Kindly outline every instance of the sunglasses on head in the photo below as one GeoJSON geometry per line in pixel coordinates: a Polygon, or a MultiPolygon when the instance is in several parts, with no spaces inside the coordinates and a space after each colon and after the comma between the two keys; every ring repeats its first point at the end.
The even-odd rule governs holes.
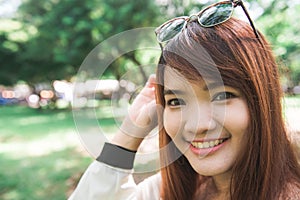
{"type": "Polygon", "coordinates": [[[155,30],[156,35],[157,39],[162,49],[162,43],[166,43],[177,35],[186,27],[187,23],[196,19],[201,26],[206,27],[212,27],[216,25],[220,24],[230,19],[233,13],[234,7],[241,6],[248,19],[256,37],[259,38],[259,36],[253,22],[250,17],[248,12],[243,4],[242,0],[232,0],[228,1],[224,1],[213,4],[198,12],[200,13],[189,16],[185,16],[177,17],[168,21],[164,23],[155,30]]]}

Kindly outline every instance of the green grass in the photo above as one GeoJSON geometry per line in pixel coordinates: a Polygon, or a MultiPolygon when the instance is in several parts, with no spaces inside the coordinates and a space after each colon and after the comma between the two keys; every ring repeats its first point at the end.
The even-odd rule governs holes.
{"type": "MultiPolygon", "coordinates": [[[[49,134],[60,132],[67,130],[74,130],[75,132],[76,128],[73,116],[72,111],[68,110],[41,110],[33,109],[23,106],[8,106],[6,107],[0,107],[0,116],[2,120],[0,122],[0,130],[3,130],[0,135],[0,141],[4,142],[7,141],[19,139],[24,140],[28,140],[35,139],[39,137],[43,137],[49,134]]],[[[89,112],[96,112],[96,118],[93,120],[98,120],[99,125],[108,132],[114,131],[114,129],[110,129],[115,122],[113,116],[111,112],[107,107],[102,107],[104,108],[93,110],[95,109],[87,109],[84,111],[85,115],[89,112]]]]}
{"type": "Polygon", "coordinates": [[[78,173],[82,172],[91,161],[88,157],[84,157],[72,148],[67,148],[62,150],[53,152],[40,156],[31,157],[25,156],[21,158],[14,158],[9,155],[0,155],[1,164],[0,167],[0,199],[6,200],[10,199],[11,200],[15,199],[22,200],[29,199],[33,200],[44,199],[66,199],[68,195],[68,191],[72,189],[77,180],[80,175],[78,173]]]}
{"type": "MultiPolygon", "coordinates": [[[[70,192],[76,184],[82,173],[91,162],[92,158],[85,150],[79,141],[72,113],[70,110],[37,110],[22,106],[8,106],[6,107],[0,107],[0,143],[0,199],[7,200],[22,200],[28,199],[32,200],[39,199],[53,199],[58,200],[67,198],[70,192]]],[[[105,110],[98,109],[97,112],[98,119],[103,129],[113,131],[112,125],[116,122],[111,118],[106,118],[100,119],[105,110]]]]}
{"type": "Polygon", "coordinates": [[[20,106],[15,107],[0,107],[0,115],[2,120],[0,122],[0,129],[5,131],[1,133],[1,140],[7,141],[14,140],[17,138],[23,140],[29,140],[34,139],[38,137],[42,137],[46,134],[48,134],[64,129],[70,129],[74,128],[74,123],[70,112],[60,111],[46,111],[36,110],[20,106]],[[43,134],[40,133],[43,132],[43,134]]]}

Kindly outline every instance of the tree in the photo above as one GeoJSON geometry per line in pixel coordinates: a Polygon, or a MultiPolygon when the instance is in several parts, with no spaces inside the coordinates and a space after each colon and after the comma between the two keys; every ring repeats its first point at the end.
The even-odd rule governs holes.
{"type": "MultiPolygon", "coordinates": [[[[1,70],[0,83],[10,84],[20,79],[32,83],[48,81],[55,79],[68,79],[76,74],[86,55],[98,44],[116,34],[136,28],[145,27],[155,27],[167,20],[177,16],[195,14],[205,6],[197,0],[184,1],[174,0],[157,1],[149,0],[138,1],[134,0],[90,0],[86,1],[74,0],[51,0],[47,1],[31,0],[24,0],[15,18],[10,20],[11,24],[18,23],[17,28],[6,30],[0,29],[0,64],[1,70]],[[23,35],[23,39],[14,39],[18,35],[23,35]]],[[[250,7],[251,14],[261,13],[255,21],[259,30],[266,34],[272,44],[276,55],[283,64],[280,69],[291,84],[298,84],[300,75],[299,68],[300,61],[299,52],[300,35],[298,34],[300,29],[299,20],[300,3],[292,0],[282,1],[271,0],[266,2],[261,0],[257,1],[250,0],[244,3],[250,7]]],[[[146,64],[141,52],[133,51],[121,57],[114,62],[105,73],[118,79],[128,70],[135,70],[139,78],[145,81],[147,72],[142,66],[146,64]]],[[[216,0],[209,0],[207,4],[212,3],[216,0]]],[[[107,47],[107,51],[116,50],[107,47]]]]}
{"type": "MultiPolygon", "coordinates": [[[[156,6],[151,0],[141,1],[130,0],[124,1],[118,1],[110,0],[106,1],[96,0],[83,1],[77,0],[65,0],[49,1],[27,0],[20,6],[17,20],[22,23],[23,27],[30,26],[34,27],[38,31],[29,40],[21,44],[19,50],[14,56],[19,58],[18,69],[19,73],[11,80],[20,79],[34,83],[44,81],[50,81],[56,79],[67,79],[75,75],[85,57],[97,44],[113,35],[123,31],[139,27],[149,26],[153,25],[156,20],[158,13],[156,6]]],[[[111,73],[118,78],[127,69],[121,68],[128,59],[139,66],[143,63],[136,57],[135,51],[121,58],[118,62],[114,62],[107,73],[111,73]]],[[[143,69],[140,69],[140,73],[144,75],[143,69]]]]}
{"type": "Polygon", "coordinates": [[[18,59],[14,50],[18,49],[18,44],[14,42],[8,40],[7,35],[8,34],[2,33],[0,35],[0,53],[1,57],[0,62],[1,70],[0,77],[1,83],[6,85],[10,85],[16,82],[17,80],[14,74],[19,71],[15,70],[19,68],[17,59],[18,59]]]}
{"type": "Polygon", "coordinates": [[[285,81],[287,86],[292,87],[300,83],[300,50],[299,46],[300,42],[300,34],[299,36],[300,24],[298,23],[300,20],[300,2],[291,0],[281,1],[274,1],[276,0],[267,2],[263,1],[259,1],[259,4],[264,11],[262,15],[258,19],[259,26],[261,31],[264,32],[271,44],[279,63],[280,70],[285,81]]]}
{"type": "Polygon", "coordinates": [[[20,8],[20,11],[18,19],[26,26],[27,25],[33,26],[37,29],[37,33],[28,41],[23,45],[22,52],[20,55],[22,61],[21,72],[19,76],[20,79],[27,80],[31,82],[49,81],[59,79],[68,78],[75,74],[85,56],[93,47],[91,31],[92,27],[90,23],[90,19],[89,14],[92,9],[92,5],[83,1],[72,1],[68,0],[60,1],[42,1],[30,0],[24,2],[20,8]]]}

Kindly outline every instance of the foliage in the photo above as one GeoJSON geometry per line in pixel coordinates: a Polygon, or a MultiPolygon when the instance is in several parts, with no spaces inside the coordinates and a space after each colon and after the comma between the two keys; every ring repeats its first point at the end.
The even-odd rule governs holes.
{"type": "MultiPolygon", "coordinates": [[[[145,0],[141,1],[129,0],[120,1],[116,0],[90,0],[86,1],[74,0],[51,0],[47,1],[31,0],[24,0],[14,18],[6,19],[0,19],[0,63],[1,71],[0,84],[12,84],[21,79],[33,84],[39,82],[51,81],[55,79],[69,79],[76,74],[85,57],[96,45],[114,35],[124,31],[142,27],[154,27],[175,16],[195,14],[204,7],[203,2],[192,0],[185,1],[173,0],[145,0]],[[8,24],[15,27],[7,27],[8,24]]],[[[272,44],[275,53],[281,63],[281,71],[291,85],[299,84],[300,78],[299,66],[300,62],[299,51],[300,38],[299,33],[299,18],[300,5],[298,1],[289,0],[285,1],[281,0],[256,1],[250,0],[244,3],[250,8],[250,13],[256,16],[255,22],[260,30],[265,33],[272,44]]],[[[139,78],[146,79],[147,72],[141,67],[136,67],[146,64],[143,60],[144,55],[134,51],[121,57],[114,62],[106,72],[106,76],[112,76],[118,79],[130,69],[134,70],[139,78]]],[[[215,0],[207,0],[205,4],[216,2],[215,0]]],[[[114,51],[108,47],[107,51],[114,51]]]]}
{"type": "Polygon", "coordinates": [[[14,48],[18,48],[18,46],[17,44],[13,42],[8,40],[7,35],[2,33],[1,35],[0,33],[0,45],[0,53],[1,57],[0,59],[1,65],[0,82],[3,84],[8,84],[15,83],[17,80],[15,76],[15,73],[18,72],[14,69],[18,68],[18,58],[14,50],[14,48]]]}
{"type": "Polygon", "coordinates": [[[260,5],[264,10],[263,14],[259,17],[258,22],[262,31],[263,31],[273,45],[273,49],[280,63],[281,63],[280,68],[282,75],[287,77],[288,81],[287,85],[290,86],[296,85],[300,83],[300,34],[299,36],[300,24],[298,23],[300,20],[300,1],[287,0],[285,1],[270,1],[267,3],[264,1],[259,1],[260,5]]]}
{"type": "MultiPolygon", "coordinates": [[[[108,0],[110,1],[92,0],[86,1],[74,0],[39,1],[37,0],[25,0],[21,6],[14,21],[20,22],[22,26],[20,29],[25,29],[29,26],[37,32],[31,34],[27,40],[20,43],[11,40],[3,34],[0,36],[1,41],[6,41],[11,43],[18,48],[13,52],[12,48],[7,48],[2,44],[0,51],[7,53],[0,56],[14,62],[11,64],[2,59],[1,67],[6,72],[0,80],[3,84],[12,83],[19,79],[25,80],[34,83],[54,80],[57,79],[68,79],[75,75],[86,55],[100,42],[113,35],[123,31],[135,28],[151,26],[155,21],[158,15],[156,7],[152,0],[142,1],[133,1],[135,0],[120,1],[108,0]],[[6,79],[8,73],[11,77],[6,79]],[[11,74],[9,70],[14,70],[11,74]]],[[[119,74],[125,71],[122,67],[124,62],[129,59],[136,59],[134,53],[132,56],[114,64],[111,73],[117,77],[122,76],[119,74]]],[[[6,34],[13,34],[13,31],[6,34]]]]}

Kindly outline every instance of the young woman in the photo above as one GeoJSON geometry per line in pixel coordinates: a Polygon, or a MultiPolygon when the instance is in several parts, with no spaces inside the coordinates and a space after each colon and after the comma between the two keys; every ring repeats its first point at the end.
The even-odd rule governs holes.
{"type": "Polygon", "coordinates": [[[231,199],[235,200],[300,199],[300,168],[288,137],[281,111],[281,101],[282,95],[276,63],[267,42],[262,35],[258,33],[250,20],[251,26],[247,23],[230,17],[233,7],[240,5],[244,8],[241,1],[227,1],[213,5],[196,16],[187,18],[176,18],[165,23],[157,29],[157,37],[163,49],[157,71],[156,78],[152,76],[129,110],[129,114],[111,143],[106,143],[99,158],[88,168],[70,199],[180,199],[231,199]],[[157,122],[159,126],[162,171],[137,185],[132,180],[132,165],[135,153],[144,137],[154,128],[157,122]],[[156,109],[159,119],[154,119],[156,109]]]}

